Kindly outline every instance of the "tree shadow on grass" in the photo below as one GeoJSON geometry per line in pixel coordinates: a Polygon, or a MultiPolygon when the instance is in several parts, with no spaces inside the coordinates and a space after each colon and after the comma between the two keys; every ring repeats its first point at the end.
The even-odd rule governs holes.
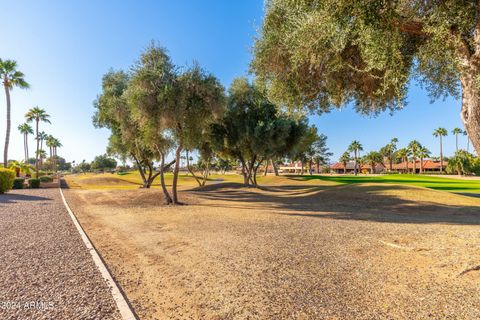
{"type": "Polygon", "coordinates": [[[441,204],[442,198],[451,196],[447,193],[438,193],[438,197],[427,189],[425,194],[433,198],[432,201],[406,199],[391,193],[399,192],[403,194],[410,192],[416,197],[421,196],[422,189],[398,185],[364,185],[356,184],[336,186],[285,186],[261,187],[260,190],[244,188],[241,184],[227,183],[190,190],[201,198],[219,201],[209,202],[205,206],[257,210],[266,210],[270,212],[284,215],[347,220],[359,220],[396,223],[440,223],[466,225],[480,225],[480,205],[457,205],[441,204]]]}
{"type": "Polygon", "coordinates": [[[6,193],[0,195],[0,205],[5,204],[15,203],[21,201],[50,201],[54,199],[43,197],[30,195],[14,193],[6,193]]]}

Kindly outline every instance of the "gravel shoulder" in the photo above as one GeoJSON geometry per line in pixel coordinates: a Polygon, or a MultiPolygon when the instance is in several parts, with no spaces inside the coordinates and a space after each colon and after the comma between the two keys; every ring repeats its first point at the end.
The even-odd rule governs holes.
{"type": "Polygon", "coordinates": [[[338,186],[272,185],[257,189],[247,189],[234,184],[217,184],[196,190],[183,190],[180,197],[190,205],[175,207],[161,206],[160,190],[93,190],[71,189],[66,191],[67,200],[129,298],[140,317],[148,319],[480,319],[480,270],[462,272],[480,264],[480,200],[423,188],[373,184],[338,186]]]}
{"type": "Polygon", "coordinates": [[[58,188],[38,189],[15,190],[0,196],[0,319],[120,319],[120,315],[106,283],[101,276],[70,218],[62,202],[58,188]]]}

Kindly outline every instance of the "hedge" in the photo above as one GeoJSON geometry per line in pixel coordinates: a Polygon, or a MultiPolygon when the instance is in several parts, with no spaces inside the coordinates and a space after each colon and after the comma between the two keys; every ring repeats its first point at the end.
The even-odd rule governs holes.
{"type": "Polygon", "coordinates": [[[32,188],[39,188],[40,186],[40,179],[37,179],[33,178],[28,180],[29,184],[29,187],[32,188]]]}
{"type": "Polygon", "coordinates": [[[15,178],[13,182],[13,189],[23,189],[25,180],[24,178],[15,178]]]}
{"type": "Polygon", "coordinates": [[[9,169],[1,168],[0,169],[0,194],[2,194],[12,189],[15,177],[16,177],[15,171],[9,169]]]}
{"type": "Polygon", "coordinates": [[[40,176],[40,178],[39,178],[41,182],[51,182],[53,181],[53,177],[51,176],[45,175],[47,176],[40,176]]]}

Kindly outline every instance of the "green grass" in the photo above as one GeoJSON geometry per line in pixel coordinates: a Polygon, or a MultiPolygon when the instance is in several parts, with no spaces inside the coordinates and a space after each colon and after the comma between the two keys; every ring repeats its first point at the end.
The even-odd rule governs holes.
{"type": "Polygon", "coordinates": [[[412,185],[450,192],[459,193],[480,193],[480,180],[468,180],[421,175],[404,175],[396,174],[394,175],[364,176],[344,175],[346,176],[328,176],[324,175],[302,176],[290,176],[291,179],[307,181],[317,179],[319,180],[335,182],[341,184],[368,183],[382,183],[397,184],[412,185]]]}

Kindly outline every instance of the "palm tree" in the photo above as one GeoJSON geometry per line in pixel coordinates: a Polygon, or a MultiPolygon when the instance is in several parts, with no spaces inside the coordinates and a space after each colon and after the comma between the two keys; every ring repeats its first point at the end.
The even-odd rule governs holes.
{"type": "Polygon", "coordinates": [[[40,164],[43,164],[43,158],[44,160],[47,156],[47,154],[45,150],[41,149],[40,148],[37,152],[37,157],[40,161],[40,164]]]}
{"type": "Polygon", "coordinates": [[[425,146],[421,146],[418,152],[418,155],[420,159],[420,173],[423,173],[424,169],[424,159],[430,155],[431,153],[425,146]]]}
{"type": "Polygon", "coordinates": [[[465,131],[467,130],[463,131],[463,136],[464,134],[467,138],[467,146],[466,151],[469,152],[470,139],[469,139],[467,131],[465,131]]]}
{"type": "Polygon", "coordinates": [[[57,159],[58,157],[57,152],[57,148],[61,148],[63,146],[58,138],[53,138],[52,145],[53,157],[53,161],[55,173],[57,170],[57,159]]]}
{"type": "Polygon", "coordinates": [[[24,138],[24,146],[25,162],[28,162],[29,155],[28,150],[28,134],[33,134],[33,130],[31,126],[27,123],[25,123],[18,126],[18,130],[23,134],[24,138]]]}
{"type": "Polygon", "coordinates": [[[397,151],[397,157],[399,157],[403,163],[405,160],[405,170],[407,174],[408,172],[408,162],[409,150],[406,148],[402,148],[397,151]]]}
{"type": "Polygon", "coordinates": [[[354,174],[357,175],[357,163],[360,150],[361,151],[363,151],[363,147],[359,141],[355,140],[354,139],[348,148],[348,152],[349,151],[354,153],[354,174]]]}
{"type": "Polygon", "coordinates": [[[48,139],[49,137],[49,135],[42,131],[43,132],[39,132],[37,138],[35,138],[40,140],[40,149],[43,150],[43,145],[44,141],[48,139]]]}
{"type": "Polygon", "coordinates": [[[440,164],[441,164],[440,168],[440,172],[443,172],[443,152],[442,147],[443,149],[442,142],[442,137],[448,135],[448,131],[444,128],[440,127],[436,129],[435,129],[432,136],[439,137],[440,147],[440,164]]]}
{"type": "Polygon", "coordinates": [[[6,117],[7,121],[6,130],[5,144],[4,149],[4,167],[7,167],[8,163],[8,150],[10,137],[11,123],[11,109],[10,92],[14,87],[18,87],[24,89],[28,88],[29,84],[24,80],[24,74],[16,69],[17,65],[16,61],[10,60],[4,60],[0,59],[0,78],[2,78],[4,88],[6,97],[7,114],[6,117]]]}
{"type": "Polygon", "coordinates": [[[39,171],[39,163],[38,158],[40,147],[39,124],[40,122],[51,123],[49,119],[50,115],[47,114],[45,110],[40,108],[38,106],[31,109],[26,113],[25,117],[28,123],[29,122],[35,121],[36,125],[36,138],[37,142],[36,155],[35,168],[36,172],[36,176],[38,179],[39,171]]]}
{"type": "Polygon", "coordinates": [[[370,164],[371,168],[371,174],[374,174],[375,172],[375,168],[377,164],[382,162],[383,158],[382,154],[378,152],[374,151],[371,152],[370,152],[365,156],[365,160],[370,164]]]}
{"type": "Polygon", "coordinates": [[[417,158],[419,155],[419,150],[420,150],[422,146],[421,145],[417,140],[412,140],[407,147],[409,151],[413,158],[413,173],[416,174],[416,162],[417,158]]]}
{"type": "Polygon", "coordinates": [[[343,153],[339,160],[341,162],[342,162],[344,169],[344,174],[346,174],[347,163],[351,160],[351,159],[350,155],[348,151],[347,151],[343,153]]]}
{"type": "Polygon", "coordinates": [[[458,136],[459,134],[463,134],[465,132],[460,128],[457,127],[452,130],[452,134],[455,135],[456,145],[456,153],[458,150],[458,136]]]}

